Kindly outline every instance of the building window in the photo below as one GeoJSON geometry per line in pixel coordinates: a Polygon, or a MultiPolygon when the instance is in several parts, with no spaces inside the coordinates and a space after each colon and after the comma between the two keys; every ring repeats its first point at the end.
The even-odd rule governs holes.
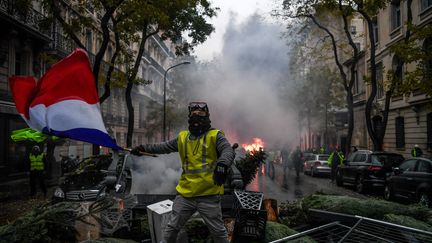
{"type": "Polygon", "coordinates": [[[360,42],[356,42],[354,43],[358,51],[361,51],[361,46],[360,42]]]}
{"type": "Polygon", "coordinates": [[[396,117],[395,121],[396,141],[396,148],[404,148],[405,146],[405,139],[404,122],[404,117],[399,117],[401,116],[397,117],[396,117]]]}
{"type": "Polygon", "coordinates": [[[391,25],[393,31],[401,26],[401,18],[400,1],[398,0],[393,0],[391,4],[391,25]]]}
{"type": "Polygon", "coordinates": [[[377,71],[376,69],[377,75],[377,93],[376,98],[379,99],[383,97],[384,95],[384,84],[383,71],[383,67],[382,63],[379,63],[377,66],[377,71]]]}
{"type": "Polygon", "coordinates": [[[392,62],[392,69],[394,73],[394,80],[396,83],[396,92],[397,94],[400,90],[399,86],[402,84],[403,80],[403,66],[401,60],[396,56],[394,56],[392,62]]]}
{"type": "Polygon", "coordinates": [[[89,29],[86,33],[85,42],[86,40],[86,46],[87,50],[91,53],[93,52],[93,48],[92,50],[93,46],[92,33],[89,29]]]}
{"type": "MultiPolygon", "coordinates": [[[[139,103],[139,128],[145,128],[145,123],[146,125],[145,119],[146,121],[146,108],[144,104],[145,103],[139,103]]],[[[141,139],[138,140],[141,141],[141,139]]]]}
{"type": "Polygon", "coordinates": [[[360,93],[359,86],[359,82],[357,69],[354,73],[354,81],[353,90],[353,94],[357,94],[360,93]]]}
{"type": "Polygon", "coordinates": [[[432,80],[432,38],[431,38],[424,40],[423,48],[425,60],[424,61],[424,81],[429,82],[431,82],[432,80]]]}
{"type": "Polygon", "coordinates": [[[432,150],[432,113],[428,113],[427,116],[427,148],[428,150],[432,150]]]}
{"type": "Polygon", "coordinates": [[[379,18],[375,17],[372,19],[373,31],[375,42],[376,45],[379,41],[379,32],[378,19],[379,18]]]}
{"type": "Polygon", "coordinates": [[[421,11],[423,11],[431,7],[432,7],[432,0],[421,0],[421,11]]]}
{"type": "Polygon", "coordinates": [[[24,73],[22,71],[23,60],[22,59],[22,53],[20,51],[16,51],[15,54],[15,73],[13,74],[18,75],[23,75],[24,73]]]}
{"type": "Polygon", "coordinates": [[[349,29],[350,29],[350,33],[353,35],[356,35],[357,31],[356,30],[356,26],[352,25],[351,25],[349,29]]]}

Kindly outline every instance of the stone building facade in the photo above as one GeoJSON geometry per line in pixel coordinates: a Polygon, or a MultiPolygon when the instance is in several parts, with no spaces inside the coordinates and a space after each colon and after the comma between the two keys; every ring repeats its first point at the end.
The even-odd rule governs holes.
{"type": "MultiPolygon", "coordinates": [[[[385,133],[383,149],[387,151],[391,151],[403,154],[407,158],[409,159],[411,150],[417,143],[423,151],[426,157],[430,157],[432,150],[432,110],[430,104],[432,100],[419,90],[404,96],[395,96],[391,98],[389,118],[385,133]]],[[[396,43],[403,40],[407,29],[406,23],[407,19],[407,1],[393,1],[384,10],[380,11],[374,24],[374,30],[377,41],[376,46],[376,62],[378,65],[378,71],[377,75],[378,83],[378,90],[372,115],[373,119],[381,119],[383,107],[384,109],[385,92],[388,87],[386,71],[394,69],[399,60],[394,54],[390,52],[390,47],[396,43]]],[[[361,147],[372,149],[373,145],[371,141],[368,137],[364,116],[364,104],[370,92],[370,87],[366,84],[362,77],[368,73],[369,61],[370,56],[369,49],[370,44],[365,37],[364,42],[366,47],[365,54],[357,67],[358,77],[356,85],[363,88],[358,90],[355,97],[356,103],[356,125],[355,134],[353,137],[353,144],[361,145],[361,147]]],[[[424,26],[432,24],[432,1],[424,0],[412,1],[413,24],[417,26],[424,26]]],[[[404,79],[404,73],[412,71],[417,68],[418,63],[403,64],[402,72],[398,75],[404,79]]],[[[432,50],[432,39],[422,40],[421,46],[425,50],[432,50]]],[[[424,82],[432,82],[432,76],[424,77],[424,82]]],[[[430,60],[427,68],[432,71],[432,64],[430,60]]]]}

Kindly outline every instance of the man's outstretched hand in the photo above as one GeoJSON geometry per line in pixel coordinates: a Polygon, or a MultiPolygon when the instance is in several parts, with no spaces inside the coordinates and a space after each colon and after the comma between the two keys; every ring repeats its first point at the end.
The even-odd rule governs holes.
{"type": "Polygon", "coordinates": [[[217,163],[216,168],[215,168],[213,176],[214,184],[220,186],[224,184],[228,173],[228,166],[222,163],[217,163]]]}
{"type": "Polygon", "coordinates": [[[130,153],[136,156],[141,156],[144,155],[140,152],[145,152],[145,150],[143,146],[141,145],[138,146],[132,149],[130,153]]]}

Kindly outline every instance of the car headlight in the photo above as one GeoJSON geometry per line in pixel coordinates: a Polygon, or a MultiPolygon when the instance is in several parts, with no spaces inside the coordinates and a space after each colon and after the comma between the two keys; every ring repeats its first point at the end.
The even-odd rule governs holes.
{"type": "Polygon", "coordinates": [[[54,192],[54,197],[63,198],[65,197],[65,195],[62,189],[60,188],[56,188],[56,190],[54,192]]]}

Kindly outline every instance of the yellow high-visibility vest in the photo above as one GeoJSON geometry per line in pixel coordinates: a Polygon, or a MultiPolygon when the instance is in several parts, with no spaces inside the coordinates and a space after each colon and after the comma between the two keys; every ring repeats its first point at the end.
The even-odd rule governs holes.
{"type": "Polygon", "coordinates": [[[44,170],[44,161],[43,163],[44,154],[42,153],[38,155],[29,154],[31,155],[29,157],[30,161],[30,169],[31,171],[35,170],[40,171],[44,170]]]}
{"type": "MultiPolygon", "coordinates": [[[[336,153],[339,158],[339,164],[342,164],[344,159],[345,159],[345,158],[342,152],[338,152],[336,153]]],[[[330,167],[332,166],[332,162],[335,152],[332,152],[329,157],[328,160],[328,166],[330,167]]]]}
{"type": "Polygon", "coordinates": [[[217,135],[220,130],[210,130],[195,140],[190,140],[190,131],[180,131],[178,138],[178,149],[182,163],[182,167],[183,171],[176,189],[178,193],[185,197],[191,197],[223,194],[224,190],[223,185],[219,186],[215,185],[213,179],[213,174],[217,159],[216,142],[217,135]]]}

